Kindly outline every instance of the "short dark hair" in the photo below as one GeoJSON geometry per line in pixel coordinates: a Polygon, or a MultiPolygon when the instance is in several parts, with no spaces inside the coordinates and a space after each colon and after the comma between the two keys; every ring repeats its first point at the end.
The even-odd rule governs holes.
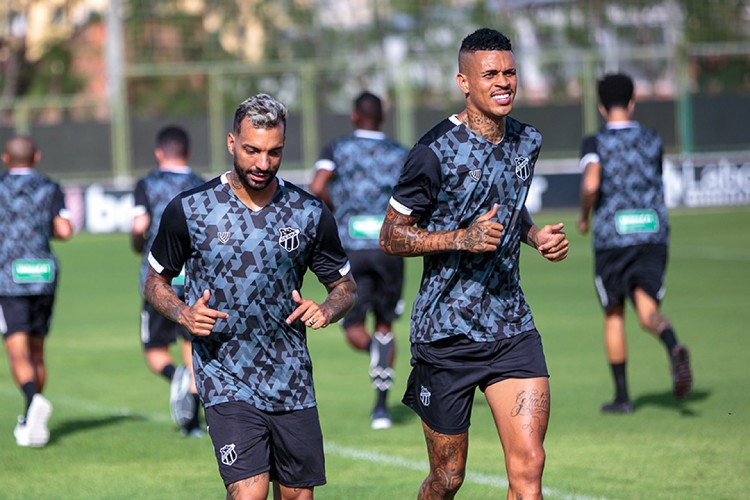
{"type": "Polygon", "coordinates": [[[377,122],[383,121],[383,111],[382,102],[380,98],[374,94],[364,90],[354,101],[354,110],[364,118],[377,122]]]}
{"type": "Polygon", "coordinates": [[[632,99],[634,94],[634,85],[631,77],[623,73],[608,73],[596,83],[600,102],[607,111],[614,107],[619,107],[626,108],[632,99]]]}
{"type": "Polygon", "coordinates": [[[459,53],[482,51],[512,51],[512,44],[508,37],[493,29],[489,28],[481,28],[466,36],[463,40],[460,48],[459,53]]]}
{"type": "Polygon", "coordinates": [[[190,151],[190,142],[188,133],[181,127],[174,125],[169,125],[161,129],[158,133],[156,139],[156,147],[164,152],[168,157],[174,157],[187,158],[190,151]]]}

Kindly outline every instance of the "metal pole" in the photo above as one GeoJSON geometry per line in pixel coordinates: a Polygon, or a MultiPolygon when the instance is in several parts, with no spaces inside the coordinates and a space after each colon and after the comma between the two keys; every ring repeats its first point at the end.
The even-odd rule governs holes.
{"type": "Polygon", "coordinates": [[[120,0],[111,0],[107,16],[107,30],[106,59],[111,120],[110,134],[111,140],[111,153],[113,181],[117,186],[128,182],[131,174],[130,161],[130,144],[129,121],[124,75],[125,60],[123,46],[123,35],[120,0]]]}

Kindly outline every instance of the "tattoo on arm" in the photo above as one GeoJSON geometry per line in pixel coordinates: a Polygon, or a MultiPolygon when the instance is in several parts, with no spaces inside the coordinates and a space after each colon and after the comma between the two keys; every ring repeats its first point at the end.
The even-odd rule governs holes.
{"type": "Polygon", "coordinates": [[[467,231],[462,230],[450,231],[428,231],[414,226],[418,218],[402,215],[389,206],[384,220],[380,235],[380,246],[388,254],[404,256],[418,256],[445,251],[458,250],[463,248],[460,236],[467,231]]]}
{"type": "Polygon", "coordinates": [[[149,268],[148,274],[144,286],[144,296],[159,312],[171,320],[178,323],[181,316],[181,312],[188,306],[178,298],[172,288],[170,280],[158,274],[153,268],[149,268]]]}
{"type": "Polygon", "coordinates": [[[354,305],[357,299],[356,290],[356,284],[350,274],[348,274],[340,279],[332,283],[325,285],[328,291],[328,295],[320,307],[330,324],[335,322],[342,318],[354,305]]]}

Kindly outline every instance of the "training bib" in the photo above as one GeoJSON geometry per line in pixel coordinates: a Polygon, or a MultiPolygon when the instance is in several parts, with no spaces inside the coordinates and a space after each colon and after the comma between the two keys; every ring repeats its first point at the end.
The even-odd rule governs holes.
{"type": "Polygon", "coordinates": [[[349,221],[349,235],[355,239],[379,239],[380,232],[384,217],[380,216],[365,215],[352,217],[349,221]]]}
{"type": "Polygon", "coordinates": [[[184,286],[185,282],[185,270],[184,265],[181,270],[179,275],[172,279],[171,285],[175,286],[184,286]]]}
{"type": "Polygon", "coordinates": [[[622,210],[617,212],[615,216],[616,233],[623,235],[637,233],[651,233],[658,232],[659,228],[659,222],[658,217],[655,211],[650,209],[645,209],[641,210],[622,210]]]}
{"type": "Polygon", "coordinates": [[[12,275],[14,283],[20,284],[33,283],[51,283],[54,279],[54,264],[52,260],[48,259],[19,259],[12,262],[12,275]]]}

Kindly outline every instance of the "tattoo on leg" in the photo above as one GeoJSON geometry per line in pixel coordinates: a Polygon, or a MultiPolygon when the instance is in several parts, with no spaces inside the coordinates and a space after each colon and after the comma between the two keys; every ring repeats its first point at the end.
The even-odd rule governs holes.
{"type": "Polygon", "coordinates": [[[529,431],[529,435],[533,434],[535,430],[543,435],[546,431],[546,424],[549,414],[550,401],[548,393],[538,391],[535,389],[530,391],[523,390],[517,393],[515,405],[510,412],[511,417],[532,417],[528,423],[523,424],[522,428],[529,431]]]}
{"type": "Polygon", "coordinates": [[[422,499],[439,498],[453,498],[463,482],[466,458],[466,439],[458,439],[454,436],[448,436],[437,433],[429,429],[425,429],[425,434],[430,462],[430,473],[421,485],[418,498],[422,499]]]}

